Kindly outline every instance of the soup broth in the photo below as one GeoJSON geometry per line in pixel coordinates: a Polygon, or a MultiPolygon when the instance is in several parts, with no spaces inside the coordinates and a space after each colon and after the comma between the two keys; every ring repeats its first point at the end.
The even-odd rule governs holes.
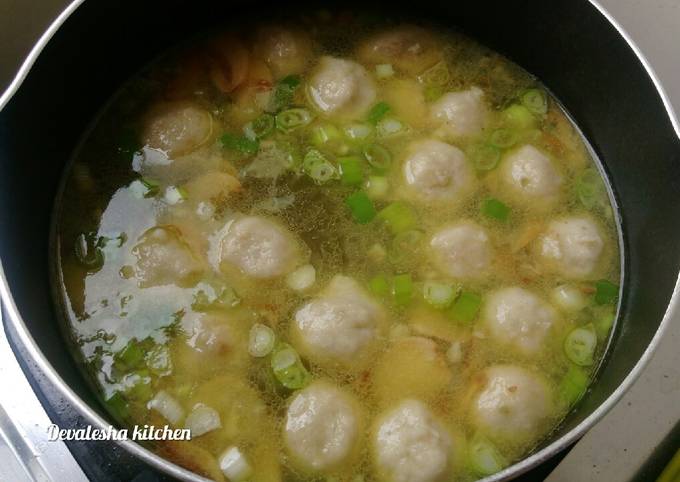
{"type": "Polygon", "coordinates": [[[220,481],[410,481],[475,480],[498,471],[528,454],[551,433],[586,390],[606,347],[614,319],[621,275],[616,222],[605,184],[577,129],[539,81],[505,58],[454,32],[354,15],[322,13],[303,18],[255,24],[207,36],[163,56],[130,81],[109,104],[77,150],[59,205],[55,234],[58,296],[77,358],[81,360],[108,410],[122,424],[191,429],[191,441],[154,441],[152,450],[202,475],[220,481]]]}

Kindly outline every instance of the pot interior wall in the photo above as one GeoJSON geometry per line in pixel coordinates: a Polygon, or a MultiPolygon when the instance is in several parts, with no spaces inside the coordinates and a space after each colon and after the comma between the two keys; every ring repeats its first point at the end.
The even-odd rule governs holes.
{"type": "MultiPolygon", "coordinates": [[[[563,101],[604,163],[621,206],[627,255],[625,294],[614,344],[596,385],[559,432],[563,432],[576,425],[612,393],[640,358],[660,323],[671,296],[680,265],[680,227],[675,210],[680,204],[680,147],[654,85],[631,50],[604,17],[587,0],[522,0],[514,2],[473,1],[465,2],[422,1],[423,8],[412,15],[436,19],[440,24],[453,26],[506,55],[537,76],[563,101]]],[[[85,401],[102,411],[65,347],[50,296],[48,241],[53,204],[62,171],[83,132],[118,86],[155,55],[196,31],[213,25],[216,19],[232,20],[246,9],[233,2],[149,0],[145,2],[90,0],[80,7],[48,45],[21,88],[0,115],[0,250],[2,262],[15,302],[37,344],[60,375],[85,401]]],[[[311,8],[300,2],[287,8],[311,8]]],[[[258,1],[257,10],[266,8],[258,1]]]]}

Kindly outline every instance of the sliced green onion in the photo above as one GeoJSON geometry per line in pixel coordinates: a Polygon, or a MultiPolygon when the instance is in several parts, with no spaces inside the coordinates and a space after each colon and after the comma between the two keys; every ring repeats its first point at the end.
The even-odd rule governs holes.
{"type": "Polygon", "coordinates": [[[468,151],[468,154],[477,170],[484,171],[488,171],[494,169],[499,163],[501,156],[501,152],[499,148],[490,144],[478,143],[472,145],[468,151]]]}
{"type": "Polygon", "coordinates": [[[596,291],[594,296],[594,300],[596,304],[601,305],[610,304],[614,304],[618,298],[619,292],[619,286],[607,280],[603,279],[596,282],[595,287],[596,291]]]}
{"type": "Polygon", "coordinates": [[[548,102],[546,93],[542,90],[538,89],[529,89],[522,94],[521,99],[522,104],[532,113],[538,115],[545,115],[548,110],[548,102]]]}
{"type": "Polygon", "coordinates": [[[375,68],[376,76],[381,79],[392,77],[394,74],[394,70],[391,64],[378,64],[375,68]]]}
{"type": "Polygon", "coordinates": [[[558,398],[565,406],[571,406],[577,402],[583,395],[586,391],[589,383],[589,378],[587,373],[582,368],[572,365],[570,365],[567,372],[558,385],[558,398]]]}
{"type": "Polygon", "coordinates": [[[254,472],[254,471],[248,460],[240,449],[236,446],[232,446],[223,452],[218,461],[220,469],[230,482],[244,482],[250,479],[254,472]]]}
{"type": "Polygon", "coordinates": [[[441,61],[418,76],[418,80],[422,83],[429,86],[429,85],[443,87],[447,85],[450,81],[450,73],[447,65],[445,61],[441,61]]]}
{"type": "Polygon", "coordinates": [[[255,140],[263,139],[272,133],[275,127],[275,118],[270,114],[262,114],[260,117],[246,124],[243,128],[244,134],[248,139],[255,140]]]}
{"type": "Polygon", "coordinates": [[[369,282],[369,288],[371,292],[377,296],[382,297],[386,297],[390,292],[390,283],[385,275],[380,274],[373,277],[369,282]]]}
{"type": "Polygon", "coordinates": [[[586,209],[592,209],[595,207],[607,205],[607,199],[605,187],[599,174],[595,168],[589,168],[582,173],[577,180],[575,187],[577,195],[580,201],[586,209]]]}
{"type": "Polygon", "coordinates": [[[363,141],[367,139],[372,135],[374,131],[374,127],[372,125],[365,123],[355,123],[345,127],[345,135],[350,139],[354,141],[363,141]]]}
{"type": "Polygon", "coordinates": [[[355,186],[360,185],[364,182],[363,162],[358,156],[349,156],[336,159],[339,166],[341,183],[348,186],[355,186]]]}
{"type": "Polygon", "coordinates": [[[392,161],[392,156],[388,149],[378,144],[369,144],[363,148],[363,154],[368,162],[374,169],[380,173],[383,173],[390,168],[392,161]]]}
{"type": "Polygon", "coordinates": [[[311,113],[307,109],[299,108],[293,108],[281,112],[277,114],[275,119],[276,127],[284,133],[288,133],[294,130],[307,125],[311,122],[313,118],[311,113]]]}
{"type": "Polygon", "coordinates": [[[510,212],[510,208],[505,204],[499,200],[492,198],[488,198],[483,201],[481,209],[482,214],[487,217],[502,221],[506,221],[508,219],[510,212]]]}
{"type": "Polygon", "coordinates": [[[425,87],[424,94],[425,100],[428,102],[432,102],[440,98],[444,94],[444,90],[441,86],[431,85],[425,87]]]}
{"type": "Polygon", "coordinates": [[[288,287],[296,291],[304,291],[310,288],[316,282],[316,271],[313,265],[307,264],[298,268],[286,277],[286,283],[288,287]]]}
{"type": "Polygon", "coordinates": [[[486,476],[494,474],[500,471],[508,465],[507,461],[498,450],[488,439],[477,433],[472,438],[469,445],[469,453],[471,468],[479,475],[486,476]]]}
{"type": "Polygon", "coordinates": [[[500,128],[493,131],[489,138],[489,142],[494,146],[501,149],[506,149],[516,144],[518,140],[518,136],[516,132],[512,129],[504,128],[500,128]]]}
{"type": "Polygon", "coordinates": [[[453,285],[445,283],[433,281],[426,281],[423,285],[423,296],[425,301],[436,308],[443,309],[449,307],[455,298],[456,291],[453,285]]]}
{"type": "Polygon", "coordinates": [[[582,366],[591,366],[594,362],[594,356],[597,344],[597,337],[594,325],[592,323],[583,327],[577,328],[571,331],[565,339],[564,346],[565,353],[570,360],[577,365],[582,366]]]}
{"type": "Polygon", "coordinates": [[[405,125],[400,121],[394,118],[385,118],[378,122],[376,128],[378,136],[382,138],[387,138],[395,136],[406,131],[405,125]]]}
{"type": "Polygon", "coordinates": [[[187,416],[185,422],[185,427],[191,431],[192,438],[200,436],[220,428],[222,427],[219,413],[213,408],[201,403],[198,403],[193,407],[191,412],[187,416]]]}
{"type": "Polygon", "coordinates": [[[92,232],[87,234],[80,234],[76,239],[74,249],[76,257],[80,263],[90,272],[94,272],[98,271],[103,267],[105,260],[104,254],[102,250],[98,245],[98,240],[92,232]]]}
{"type": "Polygon", "coordinates": [[[379,102],[372,107],[367,116],[367,120],[370,124],[375,125],[382,119],[383,119],[388,112],[390,112],[391,108],[386,102],[379,102]]]}
{"type": "Polygon", "coordinates": [[[467,292],[462,292],[453,304],[449,312],[453,319],[460,322],[469,323],[475,319],[479,311],[481,304],[481,297],[475,293],[467,292]]]}
{"type": "Polygon", "coordinates": [[[129,407],[128,403],[123,395],[121,391],[115,391],[112,396],[105,400],[105,404],[109,411],[116,419],[121,421],[127,419],[129,412],[129,407]]]}
{"type": "Polygon", "coordinates": [[[274,348],[276,338],[272,329],[264,324],[257,323],[250,328],[248,350],[251,356],[260,358],[267,356],[274,348]]]}
{"type": "Polygon", "coordinates": [[[595,318],[594,323],[596,331],[600,340],[606,340],[613,325],[616,317],[615,311],[612,306],[601,306],[594,308],[594,316],[595,318]]]}
{"type": "Polygon", "coordinates": [[[116,367],[116,371],[123,373],[132,371],[142,366],[144,363],[146,352],[153,343],[150,338],[148,338],[140,342],[136,338],[132,338],[123,349],[117,352],[114,356],[114,363],[116,367]]]}
{"type": "Polygon", "coordinates": [[[366,224],[375,218],[376,214],[375,208],[372,202],[365,192],[359,191],[348,196],[345,201],[346,204],[349,208],[352,216],[355,221],[360,224],[366,224]]]}
{"type": "Polygon", "coordinates": [[[555,305],[566,311],[576,312],[581,310],[587,306],[589,301],[581,289],[573,285],[564,284],[558,286],[551,291],[551,299],[555,305]]]}
{"type": "Polygon", "coordinates": [[[311,132],[311,142],[318,147],[322,147],[322,146],[332,142],[338,141],[342,136],[341,131],[335,126],[331,124],[325,124],[323,125],[315,126],[311,132]]]}
{"type": "Polygon", "coordinates": [[[287,107],[292,103],[295,93],[295,92],[301,83],[301,78],[296,75],[290,75],[278,81],[273,94],[270,99],[269,105],[267,108],[268,112],[277,112],[287,107]]]}
{"type": "Polygon", "coordinates": [[[401,305],[406,305],[411,301],[413,294],[413,282],[410,274],[402,274],[392,277],[392,293],[396,304],[401,305]]]}
{"type": "Polygon", "coordinates": [[[245,155],[253,155],[259,150],[259,142],[255,139],[250,139],[245,136],[239,136],[229,133],[225,133],[220,139],[221,143],[224,148],[238,152],[245,155]]]}
{"type": "Polygon", "coordinates": [[[402,201],[397,201],[392,203],[380,211],[378,215],[378,218],[385,222],[393,234],[398,234],[402,232],[407,231],[413,228],[417,225],[417,217],[415,212],[410,205],[402,201]]]}
{"type": "Polygon", "coordinates": [[[297,352],[289,345],[282,343],[278,345],[271,358],[271,367],[276,378],[284,387],[291,389],[297,389],[304,388],[311,380],[311,376],[303,364],[297,352]]]}
{"type": "Polygon", "coordinates": [[[160,390],[147,404],[147,408],[151,410],[155,410],[174,425],[178,425],[180,421],[184,418],[184,410],[179,402],[169,394],[163,390],[160,390]]]}
{"type": "Polygon", "coordinates": [[[388,194],[389,190],[389,182],[387,178],[383,176],[370,176],[366,184],[365,189],[368,196],[373,199],[382,199],[388,194]]]}
{"type": "Polygon", "coordinates": [[[336,169],[326,158],[326,157],[317,150],[313,149],[308,151],[303,160],[303,171],[313,179],[318,184],[322,184],[337,177],[337,173],[336,169]]]}
{"type": "Polygon", "coordinates": [[[536,120],[532,113],[525,106],[518,104],[514,104],[503,110],[503,117],[506,123],[513,127],[521,130],[525,129],[529,129],[535,126],[536,120]]]}
{"type": "Polygon", "coordinates": [[[173,205],[178,203],[187,199],[187,194],[186,190],[180,187],[176,186],[168,186],[165,191],[164,195],[164,199],[168,204],[173,205]]]}
{"type": "Polygon", "coordinates": [[[389,259],[391,263],[398,265],[417,259],[417,255],[421,249],[422,241],[424,237],[424,232],[414,229],[398,233],[393,240],[389,253],[389,259]]]}

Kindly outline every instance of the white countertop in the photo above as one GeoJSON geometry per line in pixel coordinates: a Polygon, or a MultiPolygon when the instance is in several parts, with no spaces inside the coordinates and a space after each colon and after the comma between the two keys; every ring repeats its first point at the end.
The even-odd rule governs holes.
{"type": "MultiPolygon", "coordinates": [[[[548,482],[628,481],[649,456],[656,446],[680,419],[680,313],[676,313],[655,355],[639,379],[618,405],[596,426],[590,430],[549,477],[548,482]]],[[[599,0],[602,4],[623,27],[637,44],[659,77],[676,112],[680,113],[680,25],[680,0],[599,0]]],[[[45,29],[50,21],[68,2],[63,0],[0,0],[0,91],[2,91],[20,62],[32,45],[33,39],[45,29]],[[40,13],[31,8],[39,1],[41,6],[40,13]]]]}

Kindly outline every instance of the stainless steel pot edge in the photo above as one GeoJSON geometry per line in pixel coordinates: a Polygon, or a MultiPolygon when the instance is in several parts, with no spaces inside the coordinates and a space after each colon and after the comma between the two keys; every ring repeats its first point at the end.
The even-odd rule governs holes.
{"type": "MultiPolygon", "coordinates": [[[[651,358],[673,314],[680,311],[680,275],[679,273],[669,305],[654,337],[638,362],[616,390],[592,413],[576,427],[556,441],[525,459],[492,476],[485,478],[483,482],[492,482],[511,479],[527,471],[566,447],[580,437],[612,408],[639,376],[651,358]]],[[[47,379],[55,385],[69,402],[80,411],[91,424],[102,429],[109,424],[79,398],[55,371],[39,349],[18,311],[12,296],[0,260],[0,297],[12,324],[29,354],[44,373],[47,379]]],[[[85,0],[74,0],[57,18],[49,27],[32,49],[8,88],[0,97],[0,111],[4,108],[11,98],[18,90],[41,52],[61,26],[69,17],[85,0]]],[[[596,0],[588,1],[612,24],[634,52],[652,80],[663,103],[677,136],[680,140],[680,124],[668,97],[660,81],[649,63],[640,50],[621,26],[596,0]]],[[[151,466],[181,480],[199,482],[208,480],[158,456],[134,442],[127,440],[118,442],[126,450],[145,461],[151,466]]]]}

